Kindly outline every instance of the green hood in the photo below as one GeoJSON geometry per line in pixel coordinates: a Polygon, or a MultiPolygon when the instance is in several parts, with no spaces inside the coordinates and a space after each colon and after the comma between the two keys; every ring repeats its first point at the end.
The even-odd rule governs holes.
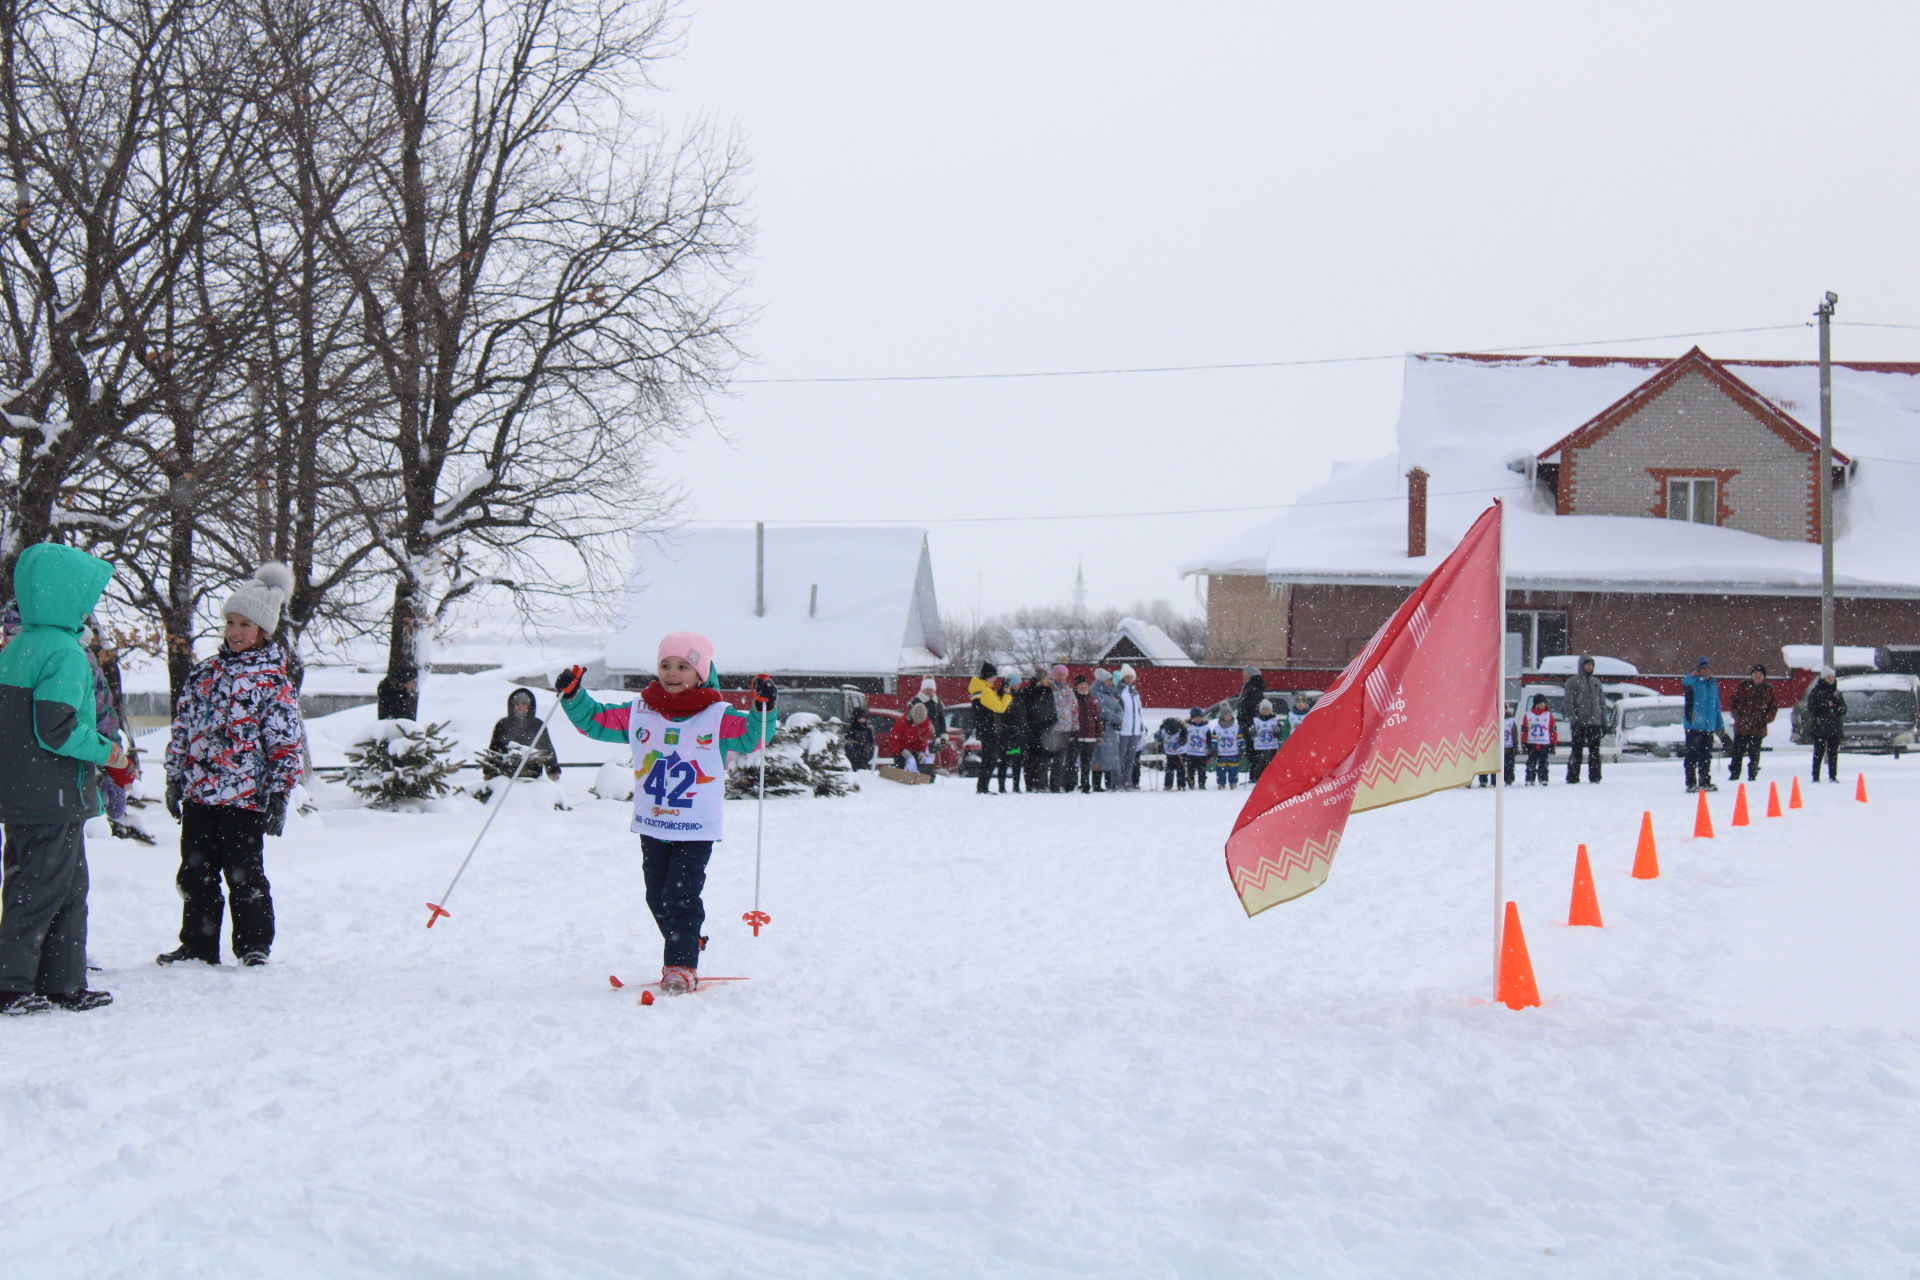
{"type": "Polygon", "coordinates": [[[77,634],[112,577],[113,569],[107,562],[70,546],[38,543],[22,551],[14,570],[16,598],[23,626],[46,626],[77,634]]]}

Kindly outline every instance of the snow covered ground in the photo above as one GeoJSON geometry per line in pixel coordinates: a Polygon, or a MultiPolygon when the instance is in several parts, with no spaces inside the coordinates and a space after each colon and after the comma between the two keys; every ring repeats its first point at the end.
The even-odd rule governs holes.
{"type": "MultiPolygon", "coordinates": [[[[969,786],[899,787],[871,778],[857,797],[769,802],[764,899],[774,923],[756,940],[738,920],[752,899],[754,806],[735,802],[709,885],[710,971],[753,981],[641,1008],[605,976],[654,977],[659,955],[621,805],[593,800],[569,773],[570,813],[513,798],[436,928],[422,926],[482,819],[477,805],[413,816],[334,809],[299,820],[269,852],[281,933],[269,968],[155,968],[178,923],[167,819],[160,849],[93,841],[92,943],[110,1010],[6,1020],[0,1082],[6,1275],[25,1277],[825,1277],[1887,1277],[1920,1275],[1920,937],[1915,931],[1920,764],[1868,759],[1869,805],[1845,787],[1809,787],[1807,810],[1731,830],[1731,790],[1715,795],[1720,838],[1696,842],[1678,762],[1614,767],[1603,785],[1510,792],[1508,893],[1520,903],[1545,1007],[1516,1013],[1491,1004],[1490,793],[1459,791],[1355,818],[1327,888],[1249,922],[1226,881],[1219,846],[1245,793],[974,797],[969,786]],[[1564,927],[1575,846],[1590,844],[1606,929],[1564,927]],[[1654,813],[1663,877],[1644,883],[1628,876],[1641,810],[1654,813]]],[[[1800,753],[1768,761],[1783,782],[1800,753]]]]}

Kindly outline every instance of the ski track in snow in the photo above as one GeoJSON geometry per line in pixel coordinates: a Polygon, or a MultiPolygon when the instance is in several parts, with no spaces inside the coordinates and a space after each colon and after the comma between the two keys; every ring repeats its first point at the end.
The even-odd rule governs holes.
{"type": "Polygon", "coordinates": [[[483,815],[331,813],[302,820],[268,851],[281,933],[269,968],[154,967],[178,923],[170,824],[148,809],[161,849],[92,840],[92,951],[117,1004],[102,1012],[8,1020],[0,1102],[8,1275],[27,1277],[1117,1277],[1903,1277],[1920,1275],[1920,945],[1910,923],[1920,876],[1912,845],[1920,763],[1867,760],[1873,803],[1854,804],[1851,786],[1807,788],[1809,809],[1731,829],[1732,788],[1713,796],[1719,839],[1696,842],[1678,763],[1613,767],[1605,784],[1509,792],[1507,892],[1518,901],[1546,1007],[1515,1013],[1492,1004],[1491,793],[1460,791],[1354,818],[1326,888],[1247,921],[1228,886],[1219,848],[1246,793],[975,797],[970,783],[904,788],[872,778],[850,799],[768,802],[763,937],[748,936],[755,808],[736,801],[708,883],[709,970],[753,981],[643,1008],[605,979],[651,980],[659,959],[624,807],[573,793],[573,812],[507,807],[434,930],[422,926],[483,815]],[[1575,847],[1589,843],[1606,929],[1565,927],[1575,847]],[[1654,812],[1663,878],[1628,876],[1641,809],[1654,812]]]}

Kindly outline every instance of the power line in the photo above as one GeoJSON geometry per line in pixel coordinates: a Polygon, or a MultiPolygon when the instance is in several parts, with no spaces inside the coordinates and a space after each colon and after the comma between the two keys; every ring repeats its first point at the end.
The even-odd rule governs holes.
{"type": "MultiPolygon", "coordinates": [[[[917,516],[895,519],[768,520],[760,522],[771,525],[927,525],[1124,519],[1261,512],[1385,502],[1405,502],[1405,494],[1374,498],[1345,499],[1260,505],[1130,512],[958,517],[930,517],[917,516]]],[[[1525,491],[1526,485],[1515,485],[1490,488],[1435,492],[1430,497],[1465,496],[1525,491]]],[[[688,524],[706,526],[746,526],[755,521],[715,520],[691,520],[688,524]]]]}
{"type": "MultiPolygon", "coordinates": [[[[1181,365],[1022,371],[891,375],[733,378],[734,385],[778,385],[1039,379],[1282,368],[1405,360],[1411,352],[1281,360],[1181,365]]],[[[1446,354],[1491,355],[1705,337],[1781,331],[1810,327],[1808,322],[1565,342],[1527,344],[1477,349],[1446,354]]],[[[1862,327],[1916,328],[1920,326],[1884,325],[1867,326],[1866,322],[1850,322],[1862,327]]]]}

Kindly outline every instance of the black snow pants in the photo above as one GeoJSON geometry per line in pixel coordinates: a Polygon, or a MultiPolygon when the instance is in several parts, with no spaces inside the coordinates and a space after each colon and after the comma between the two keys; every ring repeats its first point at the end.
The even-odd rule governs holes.
{"type": "Polygon", "coordinates": [[[700,954],[700,936],[705,917],[702,895],[708,862],[713,849],[713,841],[670,841],[642,835],[643,869],[647,903],[663,939],[663,966],[697,968],[700,954]]]}
{"type": "Polygon", "coordinates": [[[0,990],[65,995],[83,989],[86,969],[88,870],[85,858],[82,823],[60,824],[6,824],[0,864],[5,868],[0,898],[0,990]]]}
{"type": "Polygon", "coordinates": [[[1583,751],[1587,760],[1587,777],[1590,782],[1598,783],[1602,776],[1602,766],[1600,754],[1600,744],[1606,733],[1605,725],[1574,725],[1571,732],[1571,746],[1566,778],[1569,784],[1579,783],[1580,767],[1583,751]]]}
{"type": "Polygon", "coordinates": [[[1277,750],[1249,749],[1250,773],[1252,781],[1257,782],[1273,759],[1277,754],[1277,750]]]}
{"type": "Polygon", "coordinates": [[[1830,781],[1837,781],[1837,763],[1842,736],[1838,733],[1829,735],[1815,735],[1813,739],[1812,776],[1814,780],[1818,781],[1824,757],[1830,781]]]}
{"type": "Polygon", "coordinates": [[[1757,778],[1763,735],[1748,735],[1736,734],[1733,739],[1733,745],[1730,757],[1730,781],[1738,781],[1743,757],[1747,762],[1747,776],[1749,780],[1757,778]]]}
{"type": "Polygon", "coordinates": [[[1006,777],[1007,759],[1002,748],[996,744],[983,743],[981,748],[979,770],[976,776],[976,791],[980,794],[988,794],[991,783],[997,776],[1000,792],[1006,791],[1006,777]]]}
{"type": "Polygon", "coordinates": [[[1712,753],[1714,736],[1711,731],[1687,729],[1685,733],[1685,742],[1683,762],[1689,790],[1710,784],[1712,779],[1712,753]]]}
{"type": "Polygon", "coordinates": [[[181,864],[175,881],[184,905],[180,941],[194,959],[219,964],[221,928],[225,909],[230,907],[232,922],[230,942],[234,956],[270,952],[276,932],[270,884],[263,867],[265,813],[229,805],[205,805],[189,802],[184,805],[181,828],[181,864]],[[222,877],[228,890],[223,900],[222,877]]]}

